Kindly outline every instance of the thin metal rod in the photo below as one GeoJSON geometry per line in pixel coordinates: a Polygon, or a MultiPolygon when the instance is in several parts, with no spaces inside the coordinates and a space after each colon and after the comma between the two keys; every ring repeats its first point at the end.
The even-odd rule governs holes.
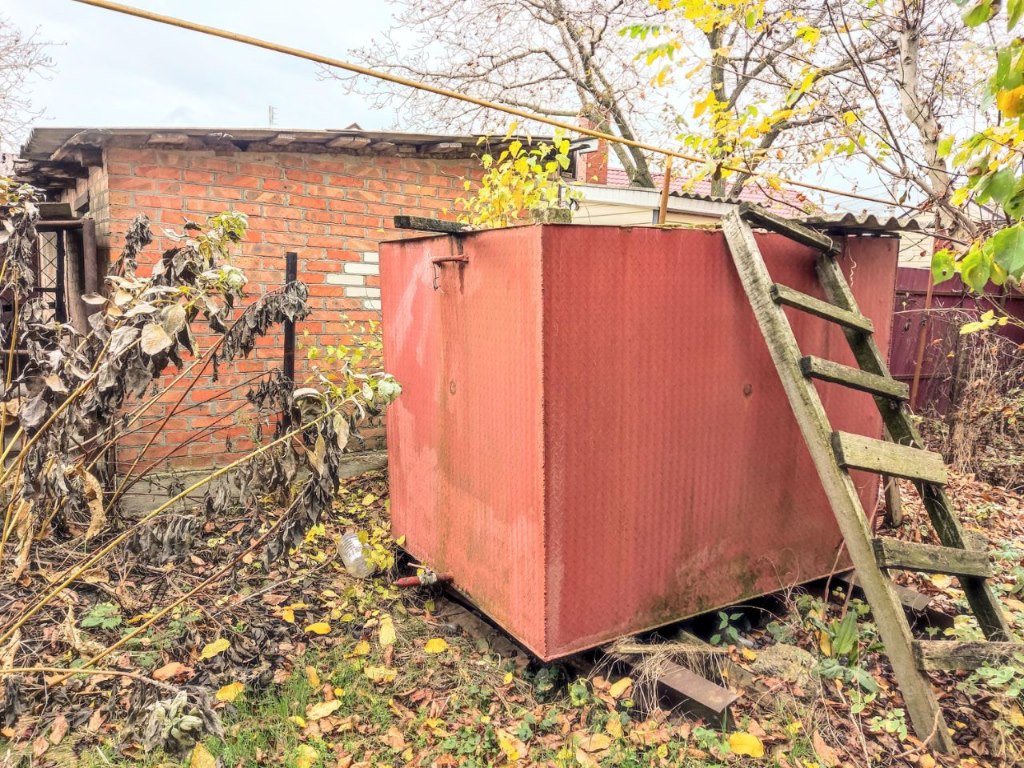
{"type": "MultiPolygon", "coordinates": [[[[709,158],[690,155],[551,118],[514,107],[502,105],[455,91],[365,67],[342,60],[279,44],[234,32],[105,0],[73,0],[79,3],[136,17],[292,56],[346,71],[446,97],[575,133],[699,164],[705,164],[709,158]]],[[[791,186],[889,206],[902,207],[894,200],[887,200],[783,177],[773,177],[778,181],[791,186]]],[[[756,177],[765,176],[755,170],[722,163],[718,170],[747,174],[756,177]]]]}

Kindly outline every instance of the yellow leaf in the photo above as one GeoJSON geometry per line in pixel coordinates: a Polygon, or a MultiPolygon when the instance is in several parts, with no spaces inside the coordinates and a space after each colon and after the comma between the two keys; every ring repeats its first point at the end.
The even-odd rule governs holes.
{"type": "Polygon", "coordinates": [[[209,659],[218,655],[229,648],[230,648],[230,642],[225,638],[218,638],[218,639],[204,646],[200,654],[200,659],[209,659]]]}
{"type": "Polygon", "coordinates": [[[740,650],[743,658],[749,661],[753,661],[757,659],[757,653],[751,649],[744,647],[740,650]]]}
{"type": "Polygon", "coordinates": [[[747,756],[758,758],[762,757],[765,753],[764,747],[759,738],[748,733],[742,732],[736,732],[729,735],[729,744],[732,752],[738,755],[747,756]]]}
{"type": "Polygon", "coordinates": [[[608,692],[611,697],[616,700],[625,694],[632,684],[632,680],[628,677],[624,677],[612,684],[609,688],[608,692]]]}
{"type": "Polygon", "coordinates": [[[363,640],[356,643],[352,650],[346,654],[346,657],[360,657],[369,655],[371,649],[370,642],[363,640]]]}
{"type": "Polygon", "coordinates": [[[296,749],[294,765],[298,768],[310,768],[318,762],[319,758],[319,754],[315,748],[307,744],[300,744],[296,749]]]}
{"type": "Polygon", "coordinates": [[[607,733],[614,739],[619,739],[623,737],[623,730],[620,719],[613,715],[606,723],[605,728],[607,733]]]}
{"type": "Polygon", "coordinates": [[[498,730],[496,733],[499,747],[506,757],[508,762],[515,762],[522,759],[525,755],[527,749],[524,743],[508,732],[498,730]]]}
{"type": "Polygon", "coordinates": [[[222,687],[216,692],[215,697],[218,701],[227,702],[233,702],[244,690],[246,686],[242,683],[237,681],[228,684],[222,687]]]}
{"type": "Polygon", "coordinates": [[[364,506],[368,506],[372,504],[376,501],[377,497],[372,494],[368,494],[363,498],[362,503],[364,506]]]}
{"type": "Polygon", "coordinates": [[[306,728],[306,722],[304,718],[298,715],[288,716],[288,720],[300,728],[306,728]]]}
{"type": "Polygon", "coordinates": [[[579,748],[584,751],[589,753],[600,752],[608,749],[611,745],[611,737],[606,734],[599,734],[588,734],[581,739],[579,743],[579,748]]]}
{"type": "Polygon", "coordinates": [[[331,626],[325,622],[318,622],[309,625],[305,628],[305,632],[320,635],[325,635],[331,632],[331,626]]]}
{"type": "Polygon", "coordinates": [[[381,647],[386,647],[394,644],[396,640],[396,633],[393,621],[390,616],[385,616],[381,619],[378,639],[381,647]]]}
{"type": "Polygon", "coordinates": [[[448,643],[442,638],[433,638],[428,640],[424,648],[425,652],[429,654],[438,654],[443,653],[448,650],[448,643]]]}
{"type": "Polygon", "coordinates": [[[996,98],[997,104],[1001,112],[1008,117],[1016,117],[1021,116],[1024,111],[1024,86],[1019,86],[1010,90],[1002,90],[998,92],[996,98]]]}
{"type": "Polygon", "coordinates": [[[363,671],[365,676],[375,683],[389,683],[395,680],[397,673],[394,669],[390,669],[386,667],[376,666],[366,666],[363,671]]]}
{"type": "Polygon", "coordinates": [[[946,574],[933,574],[930,578],[931,583],[936,587],[940,589],[948,589],[952,584],[952,577],[946,574]]]}
{"type": "Polygon", "coordinates": [[[202,743],[197,743],[193,749],[189,763],[189,768],[217,768],[218,763],[216,759],[202,743]]]}
{"type": "Polygon", "coordinates": [[[282,609],[281,614],[282,619],[289,623],[294,624],[295,620],[295,615],[294,610],[290,607],[286,607],[282,609]]]}
{"type": "Polygon", "coordinates": [[[503,678],[503,685],[508,685],[513,682],[514,677],[512,672],[507,672],[503,678]]]}
{"type": "Polygon", "coordinates": [[[312,687],[316,688],[320,686],[320,679],[317,670],[312,666],[306,666],[305,669],[306,676],[309,683],[312,687]]]}
{"type": "Polygon", "coordinates": [[[1022,712],[1021,707],[1017,704],[1013,704],[1011,707],[1008,719],[1013,726],[1024,729],[1024,712],[1022,712]]]}
{"type": "Polygon", "coordinates": [[[321,702],[307,706],[306,711],[306,716],[308,720],[315,721],[333,714],[341,705],[341,701],[337,699],[329,701],[321,702]]]}

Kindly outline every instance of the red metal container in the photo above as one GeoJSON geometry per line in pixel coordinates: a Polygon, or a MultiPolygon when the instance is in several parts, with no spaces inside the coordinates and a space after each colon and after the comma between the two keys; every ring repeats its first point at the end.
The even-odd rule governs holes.
{"type": "MultiPolygon", "coordinates": [[[[546,660],[824,575],[836,568],[841,537],[719,231],[548,225],[385,243],[381,256],[386,365],[405,389],[387,415],[393,530],[413,555],[437,571],[453,574],[456,587],[536,654],[546,660]]],[[[897,257],[896,239],[849,238],[842,261],[863,312],[874,320],[880,348],[887,349],[897,257]]],[[[815,253],[778,235],[757,237],[774,280],[820,297],[813,269],[815,253]]],[[[823,383],[819,389],[835,428],[878,437],[882,426],[871,396],[823,383]]],[[[839,328],[795,311],[790,317],[804,353],[854,364],[839,328]]],[[[857,475],[866,510],[875,508],[877,477],[857,475]]]]}

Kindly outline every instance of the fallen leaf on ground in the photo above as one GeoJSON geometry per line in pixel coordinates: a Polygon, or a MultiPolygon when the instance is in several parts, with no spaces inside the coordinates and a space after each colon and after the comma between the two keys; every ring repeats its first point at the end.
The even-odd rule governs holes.
{"type": "Polygon", "coordinates": [[[320,635],[325,635],[331,632],[330,624],[326,622],[318,622],[309,625],[305,628],[305,632],[320,635]]]}
{"type": "Polygon", "coordinates": [[[59,744],[66,734],[68,730],[69,724],[67,719],[63,714],[59,714],[54,720],[49,737],[51,743],[55,745],[59,744]]]}
{"type": "Polygon", "coordinates": [[[388,730],[383,740],[387,745],[398,752],[402,751],[408,746],[401,731],[396,726],[391,726],[388,730]]]}
{"type": "Polygon", "coordinates": [[[375,683],[389,683],[395,680],[397,673],[395,670],[379,666],[368,666],[364,668],[364,675],[375,683]]]}
{"type": "Polygon", "coordinates": [[[609,688],[608,693],[614,699],[620,699],[631,686],[633,681],[628,677],[624,677],[612,684],[609,688]]]}
{"type": "Polygon", "coordinates": [[[952,584],[952,577],[946,574],[933,574],[930,578],[931,583],[936,587],[940,589],[948,589],[952,584]]]}
{"type": "Polygon", "coordinates": [[[448,643],[442,638],[431,638],[425,643],[424,651],[429,654],[439,654],[448,650],[448,643]]]}
{"type": "Polygon", "coordinates": [[[202,743],[197,743],[192,751],[189,763],[189,768],[217,768],[218,764],[217,760],[202,743]]]}
{"type": "Polygon", "coordinates": [[[732,752],[738,755],[758,758],[763,757],[765,750],[763,744],[757,737],[745,732],[736,732],[729,735],[729,744],[732,752]]]}
{"type": "Polygon", "coordinates": [[[825,742],[818,731],[815,731],[812,736],[812,746],[817,757],[826,768],[834,768],[839,764],[840,760],[837,752],[825,742]]]}
{"type": "Polygon", "coordinates": [[[312,666],[306,665],[305,670],[306,676],[309,683],[312,687],[316,688],[320,686],[320,679],[317,670],[312,666]]]}
{"type": "Polygon", "coordinates": [[[386,616],[381,619],[378,638],[380,646],[385,647],[392,645],[396,640],[396,633],[393,621],[390,616],[386,616]]]}
{"type": "Polygon", "coordinates": [[[165,681],[178,678],[186,678],[192,676],[193,669],[179,662],[171,662],[163,666],[153,672],[153,678],[158,681],[165,681]]]}
{"type": "Polygon", "coordinates": [[[296,748],[295,764],[296,768],[311,768],[317,762],[319,755],[316,749],[307,744],[301,744],[296,748]]]}
{"type": "Polygon", "coordinates": [[[581,739],[579,743],[579,748],[584,751],[590,753],[600,752],[608,749],[611,744],[611,737],[606,734],[589,734],[581,739]]]}
{"type": "Polygon", "coordinates": [[[218,701],[225,702],[233,702],[244,690],[246,686],[242,683],[237,681],[228,684],[222,687],[216,692],[215,697],[218,701]]]}
{"type": "Polygon", "coordinates": [[[369,655],[371,649],[370,642],[363,640],[358,642],[357,642],[350,652],[344,655],[347,657],[360,657],[369,655]]]}
{"type": "Polygon", "coordinates": [[[230,642],[225,638],[218,638],[218,639],[204,646],[200,654],[199,658],[203,660],[212,658],[230,648],[230,642]]]}
{"type": "Polygon", "coordinates": [[[315,721],[330,715],[340,708],[341,704],[340,700],[335,699],[330,701],[321,702],[307,706],[306,711],[306,716],[308,720],[315,721]]]}

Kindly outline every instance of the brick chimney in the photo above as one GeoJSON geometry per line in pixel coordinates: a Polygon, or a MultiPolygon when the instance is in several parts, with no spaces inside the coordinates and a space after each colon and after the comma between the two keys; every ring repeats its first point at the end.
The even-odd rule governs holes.
{"type": "MultiPolygon", "coordinates": [[[[608,180],[608,145],[606,140],[598,139],[596,151],[584,153],[578,155],[576,179],[582,183],[591,184],[606,185],[608,180]]],[[[579,122],[582,128],[595,129],[595,124],[588,118],[580,115],[579,122]]]]}

